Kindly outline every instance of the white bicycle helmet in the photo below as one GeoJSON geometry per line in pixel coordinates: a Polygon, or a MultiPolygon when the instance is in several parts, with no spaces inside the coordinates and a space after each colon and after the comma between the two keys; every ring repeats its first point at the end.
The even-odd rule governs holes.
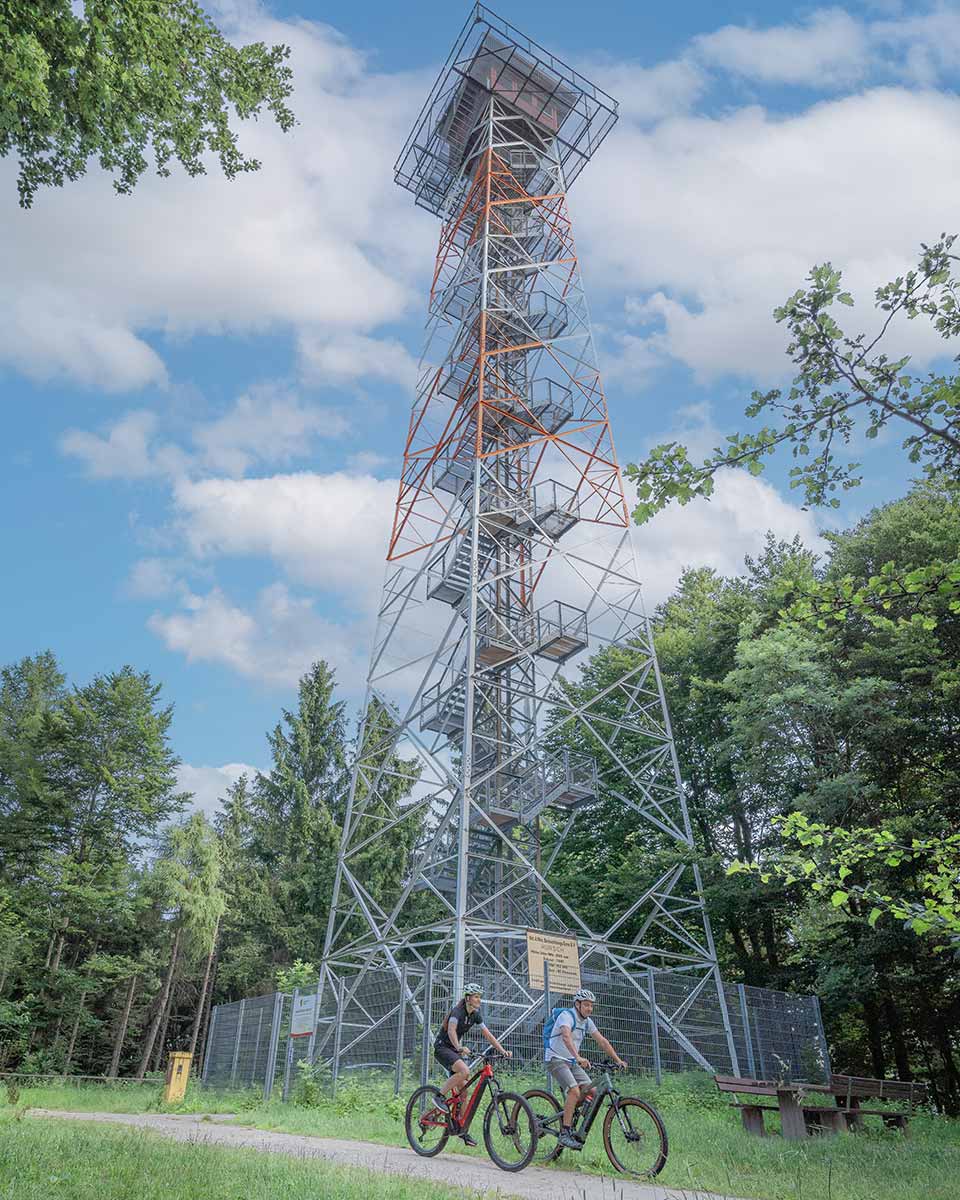
{"type": "Polygon", "coordinates": [[[482,997],[483,993],[483,989],[481,985],[477,983],[467,983],[464,988],[464,997],[471,995],[478,995],[482,997]]]}
{"type": "Polygon", "coordinates": [[[592,990],[585,988],[581,988],[574,994],[574,1002],[583,1001],[587,1001],[596,1002],[596,996],[592,990]]]}

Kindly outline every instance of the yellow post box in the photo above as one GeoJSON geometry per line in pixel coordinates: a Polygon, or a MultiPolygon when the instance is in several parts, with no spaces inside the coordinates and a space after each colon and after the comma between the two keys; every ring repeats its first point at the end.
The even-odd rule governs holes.
{"type": "Polygon", "coordinates": [[[187,1052],[171,1052],[168,1059],[163,1098],[164,1103],[176,1103],[182,1100],[185,1094],[189,1077],[192,1055],[187,1052]]]}

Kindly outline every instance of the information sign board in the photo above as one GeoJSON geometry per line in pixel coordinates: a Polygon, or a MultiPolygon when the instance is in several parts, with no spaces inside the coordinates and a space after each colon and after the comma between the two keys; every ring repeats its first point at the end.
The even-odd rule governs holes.
{"type": "Polygon", "coordinates": [[[527,929],[527,944],[529,988],[542,991],[544,987],[544,962],[549,963],[549,978],[550,990],[564,993],[575,992],[581,985],[580,965],[577,938],[551,934],[538,930],[527,929]]]}

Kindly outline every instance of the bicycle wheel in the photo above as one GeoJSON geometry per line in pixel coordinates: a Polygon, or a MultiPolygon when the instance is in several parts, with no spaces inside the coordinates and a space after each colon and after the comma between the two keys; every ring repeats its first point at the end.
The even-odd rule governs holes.
{"type": "Polygon", "coordinates": [[[531,1089],[524,1093],[524,1098],[530,1106],[537,1122],[538,1144],[534,1157],[536,1162],[543,1164],[555,1161],[562,1153],[563,1148],[559,1144],[558,1136],[560,1131],[559,1121],[555,1120],[545,1127],[543,1123],[561,1112],[563,1108],[547,1090],[531,1089]]]}
{"type": "Polygon", "coordinates": [[[512,1172],[520,1171],[530,1163],[536,1151],[538,1141],[536,1120],[529,1104],[522,1096],[507,1092],[500,1092],[493,1097],[484,1117],[483,1136],[487,1151],[494,1163],[501,1169],[512,1172]]]}
{"type": "Polygon", "coordinates": [[[442,1099],[442,1094],[438,1088],[428,1085],[414,1091],[407,1104],[405,1116],[405,1130],[408,1142],[413,1150],[420,1155],[427,1157],[435,1156],[444,1148],[449,1136],[448,1115],[437,1108],[437,1102],[442,1099]]]}
{"type": "Polygon", "coordinates": [[[603,1141],[608,1158],[617,1171],[636,1177],[653,1177],[661,1171],[666,1161],[668,1152],[668,1138],[662,1119],[652,1105],[636,1097],[624,1097],[609,1106],[603,1125],[603,1141]]]}

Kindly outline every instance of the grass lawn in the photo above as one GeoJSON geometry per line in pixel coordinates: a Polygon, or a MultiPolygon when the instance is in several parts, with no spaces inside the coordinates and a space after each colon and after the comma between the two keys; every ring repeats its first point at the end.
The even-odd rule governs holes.
{"type": "MultiPolygon", "coordinates": [[[[885,1129],[873,1117],[861,1134],[786,1142],[776,1135],[762,1140],[742,1132],[739,1116],[703,1075],[669,1077],[658,1090],[648,1079],[623,1087],[651,1098],[664,1116],[670,1142],[670,1156],[658,1183],[760,1200],[957,1200],[960,1175],[960,1122],[925,1114],[912,1120],[907,1137],[885,1129]]],[[[340,1087],[336,1101],[312,1093],[313,1104],[271,1102],[265,1106],[254,1093],[227,1094],[191,1091],[178,1111],[236,1112],[238,1123],[287,1132],[403,1145],[403,1097],[394,1100],[391,1088],[383,1082],[350,1081],[340,1087]]],[[[94,1086],[23,1089],[19,1106],[127,1111],[159,1110],[159,1088],[117,1089],[94,1086]]],[[[610,1172],[597,1123],[585,1150],[579,1156],[565,1154],[555,1169],[610,1172]]],[[[483,1154],[482,1148],[471,1151],[451,1141],[444,1154],[483,1154]]]]}
{"type": "Polygon", "coordinates": [[[380,1200],[462,1200],[462,1192],[404,1177],[387,1177],[362,1170],[257,1151],[169,1142],[152,1133],[37,1119],[17,1120],[9,1110],[0,1113],[0,1199],[8,1200],[140,1200],[319,1200],[368,1200],[372,1194],[380,1200]]]}

